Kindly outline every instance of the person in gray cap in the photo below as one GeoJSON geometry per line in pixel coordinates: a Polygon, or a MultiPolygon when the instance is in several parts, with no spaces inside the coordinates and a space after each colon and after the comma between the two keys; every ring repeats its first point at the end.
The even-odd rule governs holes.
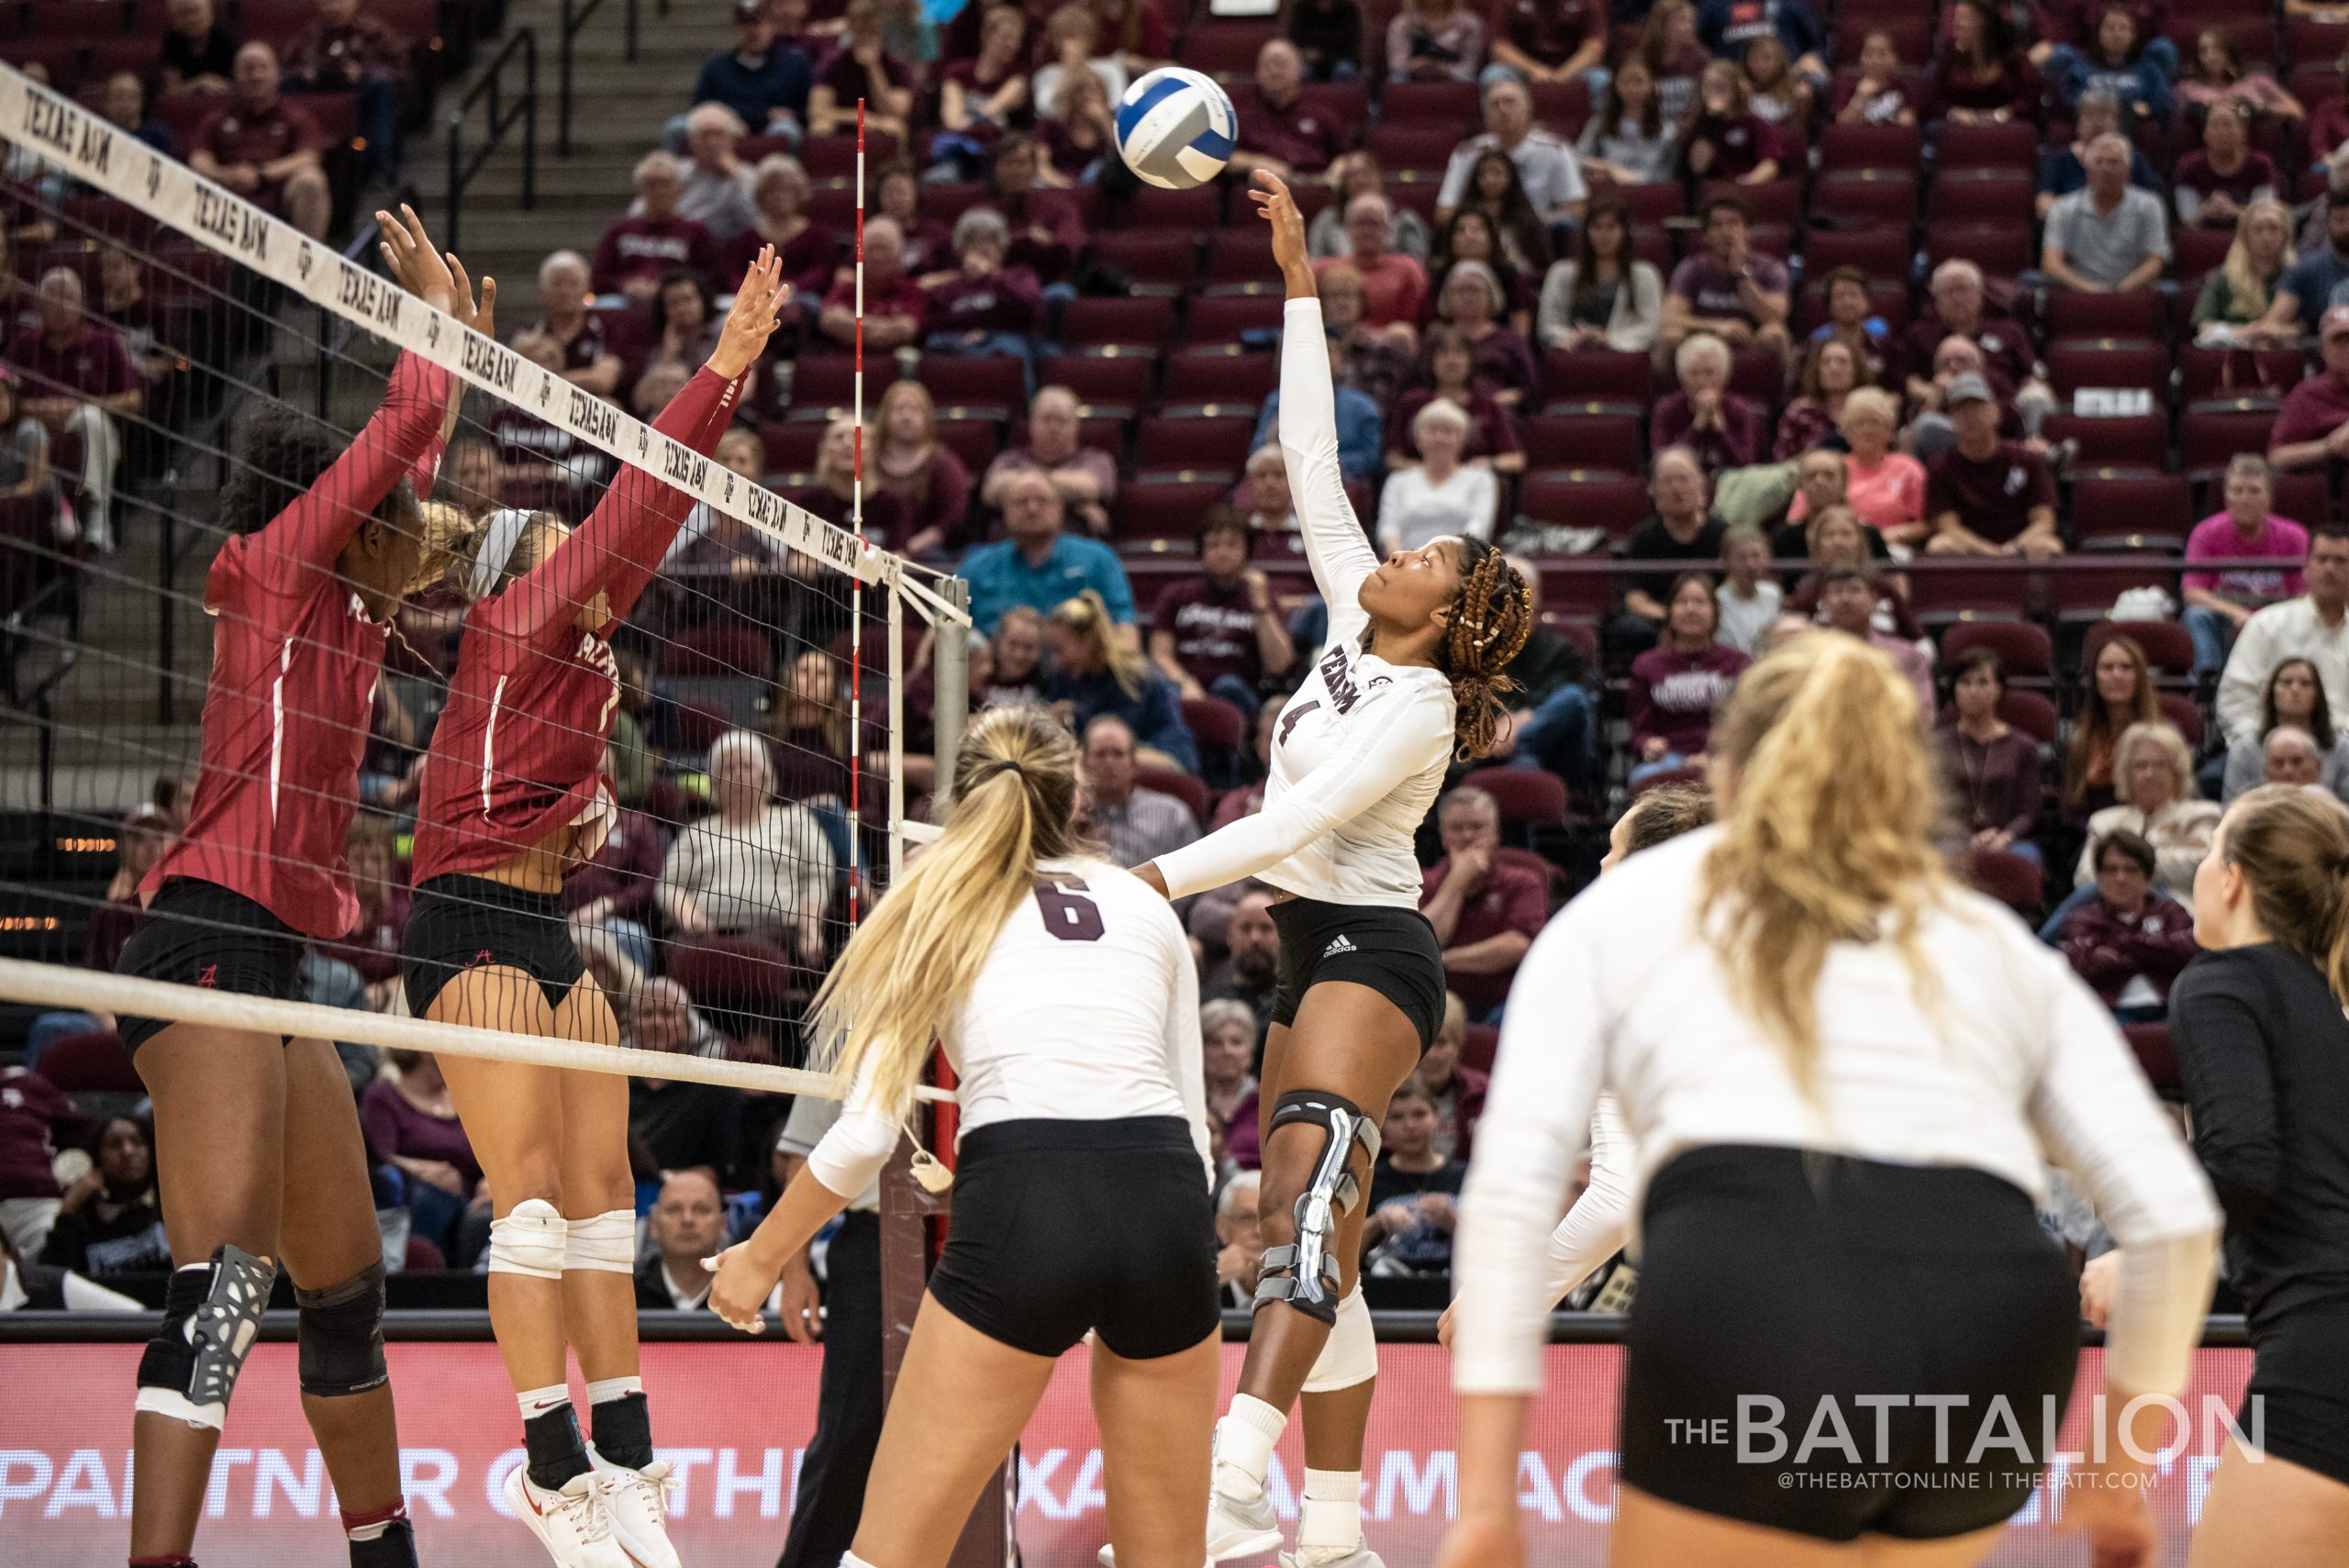
{"type": "Polygon", "coordinates": [[[2016,556],[2041,561],[2065,552],[2056,527],[2054,478],[2043,460],[2022,443],[1999,437],[1999,408],[1985,378],[1967,373],[1951,381],[1944,405],[1956,432],[1956,444],[1934,458],[1928,471],[1926,514],[1934,529],[1926,546],[1931,553],[2016,556]]]}

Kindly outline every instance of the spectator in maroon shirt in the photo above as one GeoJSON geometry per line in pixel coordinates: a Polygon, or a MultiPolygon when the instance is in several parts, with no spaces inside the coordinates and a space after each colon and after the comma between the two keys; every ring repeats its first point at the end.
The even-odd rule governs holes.
{"type": "Polygon", "coordinates": [[[896,496],[906,509],[907,536],[901,551],[920,559],[960,551],[974,541],[967,536],[974,478],[957,454],[937,439],[935,404],[927,389],[917,380],[899,380],[883,395],[870,450],[867,480],[896,496]]]}
{"type": "Polygon", "coordinates": [[[1927,542],[1928,553],[2017,556],[2041,561],[2065,552],[2056,530],[2055,484],[2044,462],[2022,444],[2000,439],[1998,406],[1984,378],[1968,374],[1954,380],[1946,396],[1957,442],[1929,466],[1926,512],[1934,530],[1927,542]]]}
{"type": "Polygon", "coordinates": [[[1633,761],[1631,781],[1635,787],[1652,773],[1703,766],[1714,714],[1750,660],[1736,649],[1717,642],[1720,613],[1712,582],[1705,572],[1686,572],[1676,579],[1666,599],[1666,624],[1655,646],[1632,662],[1627,706],[1633,761]]]}
{"type": "Polygon", "coordinates": [[[167,0],[168,30],[164,33],[161,47],[161,85],[165,93],[226,94],[230,91],[237,44],[236,36],[217,22],[210,0],[167,0]]]}
{"type": "Polygon", "coordinates": [[[1525,866],[1503,861],[1499,855],[1499,807],[1492,795],[1473,786],[1461,786],[1446,794],[1436,811],[1445,857],[1423,874],[1421,906],[1443,951],[1447,985],[1466,1003],[1470,1015],[1482,1021],[1497,1021],[1518,966],[1548,918],[1545,878],[1525,866]]]}
{"type": "Polygon", "coordinates": [[[2165,1017],[2168,994],[2178,973],[2200,951],[2193,935],[2194,915],[2167,892],[2154,886],[2157,851],[2145,838],[2126,828],[2108,833],[2095,850],[2095,895],[2079,905],[2056,930],[2057,942],[2076,973],[2095,989],[2121,1023],[2154,1022],[2165,1017]]]}
{"type": "Polygon", "coordinates": [[[985,206],[966,209],[955,223],[952,240],[960,269],[927,290],[925,353],[956,358],[1012,357],[1019,361],[1032,388],[1041,290],[1034,274],[1024,267],[1005,265],[1010,234],[1003,216],[985,206]]]}
{"type": "Polygon", "coordinates": [[[1952,9],[1947,40],[1935,60],[1927,117],[1965,124],[2001,123],[2017,118],[2038,120],[2041,78],[2030,61],[2009,43],[2007,29],[1987,0],[1957,0],[1952,9]]]}
{"type": "Polygon", "coordinates": [[[1229,506],[1219,505],[1208,512],[1195,539],[1200,574],[1170,583],[1160,594],[1152,617],[1149,646],[1151,658],[1186,700],[1212,696],[1232,704],[1252,722],[1261,705],[1264,682],[1285,673],[1297,657],[1264,572],[1248,564],[1253,539],[1244,519],[1229,506]]]}
{"type": "Polygon", "coordinates": [[[23,411],[42,423],[52,434],[72,434],[81,442],[85,506],[80,519],[81,531],[92,549],[105,551],[113,549],[112,501],[123,442],[116,420],[136,417],[144,406],[145,383],[117,330],[86,313],[79,274],[61,266],[44,274],[36,291],[37,325],[19,328],[7,357],[21,373],[24,385],[23,411]]]}
{"type": "Polygon", "coordinates": [[[1729,347],[1715,336],[1700,333],[1683,339],[1674,356],[1679,389],[1657,402],[1650,417],[1650,443],[1653,450],[1683,445],[1697,454],[1709,478],[1716,481],[1724,471],[1751,465],[1759,458],[1765,436],[1763,411],[1754,402],[1728,390],[1732,361],[1729,347]]]}
{"type": "Polygon", "coordinates": [[[780,152],[768,154],[752,168],[751,186],[752,215],[751,225],[738,236],[718,275],[729,287],[736,286],[765,246],[774,246],[785,274],[801,292],[819,295],[829,289],[842,248],[841,237],[833,229],[812,219],[807,213],[812,192],[807,173],[797,160],[780,152]]]}
{"type": "Polygon", "coordinates": [[[601,929],[642,972],[651,971],[654,947],[649,929],[654,906],[654,896],[667,851],[668,836],[658,819],[640,810],[621,810],[596,857],[565,878],[561,898],[574,928],[601,929]]]}
{"type": "Polygon", "coordinates": [[[367,984],[370,1003],[380,1009],[390,1000],[391,984],[400,974],[400,946],[412,903],[410,891],[395,878],[396,851],[388,819],[362,814],[354,818],[345,840],[345,861],[359,904],[359,918],[346,938],[328,949],[328,955],[351,965],[367,984]]]}
{"type": "Polygon", "coordinates": [[[77,1129],[82,1119],[70,1099],[43,1078],[23,1066],[0,1067],[0,1231],[21,1256],[38,1257],[60,1210],[61,1193],[51,1168],[58,1151],[52,1134],[77,1129]]]}
{"type": "Polygon", "coordinates": [[[288,49],[284,66],[296,91],[354,92],[358,123],[366,143],[370,169],[387,181],[399,170],[398,150],[404,114],[404,85],[408,73],[408,43],[374,17],[361,14],[358,0],[317,0],[317,17],[288,49]]]}
{"type": "Polygon", "coordinates": [[[2332,465],[2349,456],[2349,306],[2335,306],[2324,311],[2319,328],[2321,373],[2300,380],[2287,395],[2269,437],[2268,461],[2277,469],[2288,470],[2332,465]]]}
{"type": "Polygon", "coordinates": [[[1699,80],[1697,112],[1682,133],[1682,156],[1685,172],[1691,181],[1732,181],[1741,184],[1759,184],[1776,179],[1784,158],[1777,132],[1753,112],[1745,78],[1737,63],[1717,60],[1706,67],[1699,80]]]}
{"type": "MultiPolygon", "coordinates": [[[[1497,73],[1506,73],[1528,83],[1565,83],[1604,65],[1609,12],[1608,6],[1592,0],[1497,0],[1486,27],[1490,60],[1484,76],[1488,83],[1497,73]]],[[[1604,73],[1601,70],[1593,83],[1594,95],[1604,87],[1604,73]]]]}
{"type": "Polygon", "coordinates": [[[2054,397],[2042,378],[2029,335],[2014,319],[1991,313],[1986,302],[1984,274],[1975,261],[1954,257],[1935,268],[1931,280],[1932,306],[1912,323],[1901,340],[1903,367],[1911,401],[1937,407],[1932,396],[1932,362],[1943,339],[1952,336],[1965,338],[1982,351],[1984,374],[2000,403],[2013,403],[2032,433],[2055,405],[2054,397]]]}
{"type": "MultiPolygon", "coordinates": [[[[864,228],[863,343],[866,352],[888,352],[919,343],[929,310],[927,296],[913,278],[903,271],[903,235],[896,222],[885,217],[869,219],[864,228]]],[[[854,348],[857,336],[855,282],[851,277],[835,284],[826,297],[819,320],[819,332],[840,350],[854,348]]]]}
{"type": "Polygon", "coordinates": [[[549,254],[539,270],[541,318],[518,337],[535,335],[560,348],[562,362],[561,373],[567,382],[598,396],[610,398],[620,384],[623,361],[608,348],[601,325],[587,307],[591,273],[587,263],[575,250],[561,250],[549,254]]]}
{"type": "Polygon", "coordinates": [[[266,43],[252,42],[237,51],[231,103],[199,130],[188,161],[196,172],[279,216],[313,239],[323,238],[331,216],[331,197],[320,157],[325,139],[309,115],[280,97],[280,62],[266,43]]]}
{"type": "Polygon", "coordinates": [[[2249,128],[2244,114],[2232,104],[2214,105],[2203,122],[2203,147],[2180,158],[2174,173],[2176,212],[2181,224],[2232,230],[2244,207],[2257,198],[2288,194],[2273,161],[2249,144],[2249,128]]]}
{"type": "Polygon", "coordinates": [[[853,0],[848,7],[840,48],[819,70],[808,100],[808,130],[816,137],[857,129],[859,99],[865,101],[862,122],[867,129],[887,133],[904,144],[909,138],[915,106],[913,67],[885,51],[883,34],[883,9],[878,0],[853,0]]]}
{"type": "Polygon", "coordinates": [[[635,201],[629,213],[607,228],[597,243],[591,269],[591,285],[598,295],[621,294],[637,302],[648,301],[657,290],[662,274],[673,267],[687,267],[708,278],[718,275],[721,261],[718,242],[704,225],[678,215],[677,206],[684,186],[684,165],[672,154],[658,150],[640,159],[634,171],[635,201]]]}
{"type": "Polygon", "coordinates": [[[1253,102],[1243,101],[1238,106],[1239,131],[1230,167],[1243,173],[1264,168],[1286,179],[1325,172],[1332,160],[1346,149],[1347,130],[1325,105],[1304,95],[1304,62],[1297,47],[1286,38],[1268,39],[1260,50],[1254,76],[1253,102]]]}
{"type": "Polygon", "coordinates": [[[399,1170],[407,1182],[416,1233],[447,1249],[456,1219],[474,1202],[486,1203],[486,1192],[481,1189],[482,1169],[459,1118],[435,1058],[428,1053],[395,1051],[386,1053],[398,1076],[370,1084],[361,1098],[359,1118],[369,1151],[399,1170]]]}
{"type": "Polygon", "coordinates": [[[1068,284],[1086,236],[1081,212],[1073,195],[1039,185],[1041,157],[1037,142],[1026,134],[1010,133],[998,141],[991,163],[986,201],[1004,215],[1013,232],[1006,263],[1027,266],[1045,284],[1047,291],[1074,295],[1068,284]]]}
{"type": "Polygon", "coordinates": [[[1664,300],[1659,349],[1669,351],[1692,332],[1709,331],[1735,346],[1754,343],[1785,350],[1788,345],[1789,272],[1782,261],[1752,251],[1750,206],[1740,197],[1725,193],[1706,201],[1702,217],[1702,244],[1674,269],[1664,300]]]}
{"type": "Polygon", "coordinates": [[[1958,657],[1953,684],[1954,717],[1935,732],[1943,766],[1972,851],[2015,853],[2041,864],[2043,855],[2032,837],[2044,805],[2039,743],[2001,720],[1997,708],[2007,689],[2003,662],[1994,649],[1977,646],[1958,657]]]}

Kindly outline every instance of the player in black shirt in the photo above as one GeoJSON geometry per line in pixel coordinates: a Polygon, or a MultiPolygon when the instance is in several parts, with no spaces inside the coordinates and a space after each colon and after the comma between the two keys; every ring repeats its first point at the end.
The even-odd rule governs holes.
{"type": "Polygon", "coordinates": [[[2239,1429],[2212,1480],[2188,1560],[2190,1567],[2255,1562],[2266,1568],[2337,1563],[2349,1531],[2349,816],[2331,795],[2278,785],[2246,793],[2227,814],[2196,880],[2196,936],[2207,951],[2184,970],[2171,995],[2171,1024],[2193,1113],[2195,1147],[2226,1214],[2224,1265],[2245,1304],[2255,1361],[2239,1429]]]}

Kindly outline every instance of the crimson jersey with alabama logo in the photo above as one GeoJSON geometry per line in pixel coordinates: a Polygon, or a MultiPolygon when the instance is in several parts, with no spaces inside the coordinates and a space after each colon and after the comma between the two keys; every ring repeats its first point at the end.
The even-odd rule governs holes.
{"type": "Polygon", "coordinates": [[[208,881],[256,901],[290,927],[313,938],[340,938],[357,920],[358,905],[341,864],[344,840],[356,807],[357,782],[389,628],[370,617],[361,598],[334,571],[344,544],[406,474],[422,494],[431,485],[449,383],[447,372],[406,353],[395,366],[383,404],[351,445],[305,495],[257,532],[227,539],[209,571],[206,605],[215,620],[213,668],[202,718],[201,770],[186,827],[141,884],[147,897],[175,877],[208,881]]]}
{"type": "MultiPolygon", "coordinates": [[[[423,773],[413,873],[417,885],[440,875],[477,873],[509,862],[567,826],[584,829],[573,849],[582,862],[596,854],[617,812],[607,768],[608,739],[618,696],[617,666],[603,633],[628,616],[675,536],[693,497],[639,466],[626,466],[581,528],[528,574],[471,610],[450,693],[423,773]],[[606,594],[610,618],[596,631],[579,627],[579,611],[606,594]]],[[[653,428],[707,455],[730,419],[740,386],[704,368],[663,410],[653,428]]]]}

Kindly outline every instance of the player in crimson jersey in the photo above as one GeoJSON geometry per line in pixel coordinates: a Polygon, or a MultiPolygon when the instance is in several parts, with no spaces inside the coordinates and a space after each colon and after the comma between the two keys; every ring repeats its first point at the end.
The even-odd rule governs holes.
{"type": "MultiPolygon", "coordinates": [[[[426,557],[417,493],[428,485],[456,407],[451,376],[427,361],[402,354],[376,414],[353,440],[281,405],[266,405],[241,427],[218,515],[228,537],[207,575],[206,607],[215,618],[214,662],[202,720],[202,767],[187,827],[140,885],[148,906],[118,964],[129,975],[290,1000],[306,941],[345,937],[359,908],[341,859],[390,623],[426,557]]],[[[296,1288],[302,1399],[342,1510],[352,1568],[413,1568],[417,1558],[403,1504],[394,1408],[383,1352],[384,1266],[363,1145],[348,1082],[330,1043],[185,1022],[125,1018],[122,1030],[154,1103],[159,1184],[174,1262],[162,1327],[140,1361],[135,1433],[132,1568],[187,1568],[228,1402],[282,1260],[296,1288]]],[[[487,334],[495,284],[484,278],[478,305],[455,259],[438,253],[413,211],[379,215],[384,259],[403,288],[487,334]]]]}
{"type": "MultiPolygon", "coordinates": [[[[559,898],[563,876],[597,854],[617,809],[606,760],[618,684],[607,635],[630,611],[673,541],[694,498],[643,468],[628,467],[575,535],[551,515],[501,510],[449,543],[450,573],[473,604],[446,706],[423,772],[414,864],[417,895],[403,945],[409,1011],[428,1018],[610,1045],[619,1038],[610,1006],[577,955],[559,898]]],[[[634,1296],[635,1191],[627,1149],[628,1084],[623,1077],[479,1060],[443,1059],[442,1073],[488,1181],[493,1207],[488,1270],[491,1319],[522,1410],[529,1461],[507,1477],[507,1500],[565,1568],[678,1568],[664,1526],[665,1462],[655,1462],[639,1370],[634,1296]],[[594,1451],[584,1448],[565,1387],[565,1340],[577,1353],[592,1403],[594,1451]]],[[[714,449],[790,292],[770,248],[746,275],[710,360],[662,412],[654,428],[707,455],[714,449]]]]}

